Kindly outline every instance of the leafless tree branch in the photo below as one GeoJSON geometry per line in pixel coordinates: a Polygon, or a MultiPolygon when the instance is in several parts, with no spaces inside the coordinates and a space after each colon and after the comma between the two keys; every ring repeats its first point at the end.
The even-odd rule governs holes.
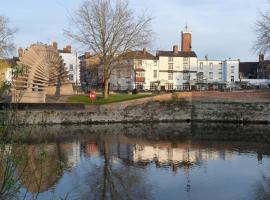
{"type": "Polygon", "coordinates": [[[1,16],[0,14],[0,57],[3,57],[7,55],[13,51],[14,50],[14,46],[13,39],[14,35],[17,31],[17,29],[15,28],[10,28],[9,23],[9,19],[4,16],[1,16]]]}
{"type": "Polygon", "coordinates": [[[126,0],[85,0],[79,9],[74,14],[71,18],[71,28],[67,30],[64,30],[64,34],[68,37],[78,42],[83,46],[98,55],[101,61],[103,69],[103,76],[105,88],[104,91],[104,97],[107,98],[108,85],[111,73],[117,67],[116,62],[118,56],[130,51],[149,45],[152,37],[152,31],[150,27],[153,18],[145,13],[137,17],[129,7],[129,2],[126,0]]]}

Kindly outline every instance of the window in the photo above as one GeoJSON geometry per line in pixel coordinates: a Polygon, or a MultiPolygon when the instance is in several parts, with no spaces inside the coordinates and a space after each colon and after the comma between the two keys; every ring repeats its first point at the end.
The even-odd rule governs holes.
{"type": "Polygon", "coordinates": [[[222,63],[220,63],[220,67],[219,70],[222,70],[222,63]]]}
{"type": "Polygon", "coordinates": [[[157,90],[157,86],[155,82],[151,82],[150,85],[150,90],[157,90]]]}
{"type": "Polygon", "coordinates": [[[210,70],[213,70],[213,63],[210,63],[210,70]]]}
{"type": "Polygon", "coordinates": [[[200,68],[202,71],[203,67],[203,62],[200,62],[200,68]]]}
{"type": "Polygon", "coordinates": [[[231,82],[234,82],[234,76],[231,76],[231,82]]]}
{"type": "Polygon", "coordinates": [[[219,79],[222,79],[222,72],[219,72],[219,79]]]}
{"type": "Polygon", "coordinates": [[[70,71],[73,71],[73,64],[70,64],[70,68],[69,66],[70,71]]]}
{"type": "Polygon", "coordinates": [[[183,70],[188,70],[189,69],[189,65],[188,58],[184,57],[183,60],[183,70]]]}
{"type": "Polygon", "coordinates": [[[156,78],[157,78],[157,70],[154,70],[153,73],[153,77],[156,78]]]}
{"type": "Polygon", "coordinates": [[[173,62],[174,61],[173,57],[168,57],[168,62],[173,62]]]}
{"type": "Polygon", "coordinates": [[[168,80],[173,80],[173,73],[168,73],[168,80]]]}
{"type": "Polygon", "coordinates": [[[74,80],[73,74],[70,74],[69,76],[69,80],[72,81],[74,80]]]}
{"type": "Polygon", "coordinates": [[[157,61],[155,59],[154,64],[154,66],[157,66],[157,61]]]}
{"type": "Polygon", "coordinates": [[[173,63],[169,63],[168,66],[168,70],[173,70],[173,63]]]}
{"type": "Polygon", "coordinates": [[[188,73],[183,73],[183,80],[190,80],[190,74],[188,73]]]}
{"type": "Polygon", "coordinates": [[[209,72],[209,79],[213,79],[213,72],[209,72]]]}
{"type": "Polygon", "coordinates": [[[134,63],[136,70],[138,68],[142,68],[142,60],[135,60],[134,63]]]}
{"type": "Polygon", "coordinates": [[[232,66],[231,67],[231,73],[234,73],[234,68],[236,67],[232,66]]]}
{"type": "Polygon", "coordinates": [[[184,63],[183,68],[185,70],[189,70],[189,67],[187,63],[184,63]]]}
{"type": "Polygon", "coordinates": [[[136,85],[136,89],[141,90],[143,90],[144,86],[143,83],[138,83],[137,81],[136,85]]]}
{"type": "Polygon", "coordinates": [[[139,77],[145,77],[145,72],[136,72],[136,76],[139,77]]]}
{"type": "Polygon", "coordinates": [[[170,83],[167,83],[166,86],[166,90],[173,90],[174,85],[170,83]]]}

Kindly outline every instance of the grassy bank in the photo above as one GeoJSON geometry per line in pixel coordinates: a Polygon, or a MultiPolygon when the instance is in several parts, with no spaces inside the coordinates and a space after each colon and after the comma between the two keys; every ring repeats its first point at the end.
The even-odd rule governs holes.
{"type": "Polygon", "coordinates": [[[79,103],[96,105],[100,105],[112,103],[127,101],[137,99],[154,96],[150,94],[139,94],[135,95],[123,94],[111,94],[108,99],[104,99],[103,96],[99,95],[97,95],[97,99],[93,102],[90,102],[89,97],[86,95],[80,95],[72,96],[68,98],[67,103],[79,103]]]}

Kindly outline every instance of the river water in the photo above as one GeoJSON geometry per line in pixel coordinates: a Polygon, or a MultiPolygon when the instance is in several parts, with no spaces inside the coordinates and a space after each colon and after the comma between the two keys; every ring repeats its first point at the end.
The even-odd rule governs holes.
{"type": "Polygon", "coordinates": [[[25,172],[31,178],[23,179],[20,197],[26,193],[26,199],[35,198],[38,193],[38,199],[105,199],[154,199],[229,200],[253,200],[270,199],[270,125],[251,125],[180,123],[166,123],[164,124],[116,124],[100,125],[33,127],[20,128],[18,132],[31,132],[31,139],[26,139],[25,143],[15,148],[18,155],[27,158],[27,165],[17,167],[16,173],[25,172]]]}

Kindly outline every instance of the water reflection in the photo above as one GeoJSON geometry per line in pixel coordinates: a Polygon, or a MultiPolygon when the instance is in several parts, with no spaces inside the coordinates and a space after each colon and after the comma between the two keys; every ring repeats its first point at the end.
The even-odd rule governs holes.
{"type": "MultiPolygon", "coordinates": [[[[221,129],[200,124],[181,124],[121,125],[113,125],[77,126],[68,128],[59,126],[44,129],[39,127],[37,134],[43,138],[46,131],[48,143],[40,145],[29,144],[23,145],[23,150],[18,147],[12,151],[27,157],[27,162],[17,167],[17,173],[21,174],[24,169],[28,178],[22,181],[25,189],[31,192],[30,196],[39,193],[40,199],[50,199],[54,197],[74,199],[174,199],[182,198],[187,199],[269,199],[270,182],[268,177],[270,164],[270,149],[268,144],[263,141],[269,141],[267,135],[269,126],[266,125],[239,127],[236,134],[235,126],[223,125],[221,129]],[[241,142],[237,140],[246,135],[251,141],[241,142]],[[263,139],[258,144],[259,138],[263,139]],[[43,158],[43,152],[46,152],[43,158]]],[[[33,142],[38,138],[34,138],[31,142],[33,142]]]]}

